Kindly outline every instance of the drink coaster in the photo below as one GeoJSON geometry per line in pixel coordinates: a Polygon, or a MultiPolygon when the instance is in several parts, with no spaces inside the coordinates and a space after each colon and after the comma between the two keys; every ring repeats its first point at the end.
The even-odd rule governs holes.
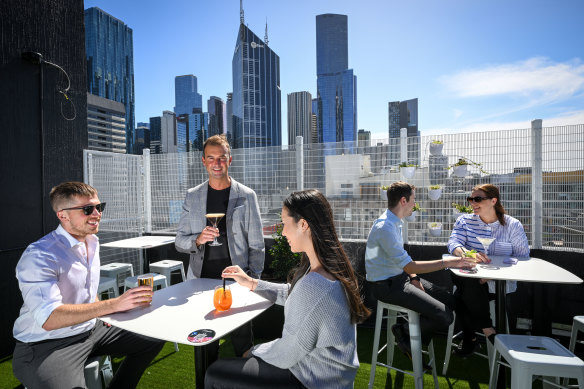
{"type": "Polygon", "coordinates": [[[215,331],[210,329],[199,329],[201,330],[197,330],[190,333],[187,338],[189,342],[194,343],[205,343],[211,341],[215,336],[215,331]]]}

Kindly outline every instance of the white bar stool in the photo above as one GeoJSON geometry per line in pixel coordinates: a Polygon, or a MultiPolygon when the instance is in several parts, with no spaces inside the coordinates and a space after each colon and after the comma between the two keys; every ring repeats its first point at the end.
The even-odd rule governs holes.
{"type": "Polygon", "coordinates": [[[125,278],[134,276],[133,266],[129,263],[111,263],[100,266],[100,276],[105,277],[115,278],[117,281],[118,287],[123,287],[125,278]]]}
{"type": "MultiPolygon", "coordinates": [[[[415,389],[423,389],[423,375],[424,377],[422,354],[425,353],[422,349],[420,322],[419,313],[400,306],[386,303],[378,300],[377,305],[376,324],[375,328],[369,387],[371,389],[374,385],[376,366],[378,365],[404,373],[413,376],[415,381],[415,389]],[[413,372],[405,371],[392,367],[395,341],[391,328],[396,322],[398,317],[404,317],[409,323],[410,340],[412,355],[413,372]],[[387,318],[387,343],[379,349],[380,335],[383,318],[387,318]],[[387,348],[387,365],[377,361],[378,355],[385,348],[387,348]],[[384,310],[388,311],[387,316],[384,316],[384,310]]],[[[435,388],[439,389],[436,367],[433,340],[429,345],[427,354],[429,354],[435,388]]]]}
{"type": "MultiPolygon", "coordinates": [[[[573,322],[569,346],[569,350],[574,353],[576,343],[584,344],[584,341],[578,341],[578,332],[584,332],[584,316],[576,316],[573,318],[573,322]]],[[[568,379],[564,379],[564,385],[568,385],[568,379]]]]}
{"type": "MultiPolygon", "coordinates": [[[[168,285],[166,276],[160,274],[154,273],[148,273],[141,276],[151,275],[153,278],[153,291],[155,291],[162,288],[166,288],[168,285]]],[[[124,282],[124,291],[138,286],[138,276],[131,277],[127,277],[124,282]]]]}
{"type": "Polygon", "coordinates": [[[186,279],[183,263],[182,261],[170,260],[167,259],[153,263],[149,265],[151,272],[155,272],[166,276],[169,284],[171,284],[171,273],[179,271],[184,282],[186,279]]]}
{"type": "Polygon", "coordinates": [[[584,387],[584,362],[555,340],[547,337],[539,336],[497,334],[495,338],[494,350],[489,383],[489,389],[495,389],[497,385],[497,379],[501,356],[508,362],[511,368],[511,389],[524,389],[531,388],[533,379],[537,376],[546,376],[557,377],[555,386],[559,386],[559,377],[578,378],[579,387],[584,387]]]}
{"type": "Polygon", "coordinates": [[[101,296],[101,293],[107,292],[108,295],[108,299],[114,297],[118,297],[119,295],[119,290],[116,279],[115,278],[105,277],[100,277],[100,279],[97,293],[101,296]]]}
{"type": "MultiPolygon", "coordinates": [[[[450,324],[447,336],[446,341],[445,355],[443,364],[442,375],[446,376],[449,365],[450,358],[452,354],[452,348],[453,344],[457,345],[453,340],[458,337],[463,333],[461,331],[454,335],[454,331],[456,319],[456,314],[454,314],[454,321],[450,324]]],[[[490,363],[492,359],[493,345],[486,339],[487,355],[477,351],[474,354],[484,358],[488,360],[489,364],[489,372],[491,367],[490,363]]],[[[491,300],[489,305],[490,311],[490,315],[493,322],[496,322],[496,318],[495,301],[491,300]]],[[[477,336],[480,336],[484,338],[484,334],[481,332],[476,332],[477,336]]],[[[507,328],[507,332],[509,332],[509,323],[507,318],[506,322],[507,328]]]]}
{"type": "Polygon", "coordinates": [[[113,372],[110,357],[108,356],[97,356],[87,359],[84,369],[84,373],[87,389],[101,389],[104,387],[108,387],[113,377],[113,372]]]}

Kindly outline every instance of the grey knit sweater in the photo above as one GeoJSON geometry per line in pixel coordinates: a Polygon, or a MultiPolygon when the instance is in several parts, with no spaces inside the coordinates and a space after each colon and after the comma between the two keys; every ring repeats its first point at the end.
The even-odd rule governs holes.
{"type": "Polygon", "coordinates": [[[272,283],[260,280],[254,292],[275,303],[284,306],[285,319],[282,338],[256,346],[252,349],[252,354],[277,367],[290,370],[307,388],[352,388],[359,364],[356,346],[356,325],[351,323],[348,301],[341,283],[337,281],[331,281],[314,272],[310,272],[296,283],[292,293],[288,296],[289,284],[272,283]]]}

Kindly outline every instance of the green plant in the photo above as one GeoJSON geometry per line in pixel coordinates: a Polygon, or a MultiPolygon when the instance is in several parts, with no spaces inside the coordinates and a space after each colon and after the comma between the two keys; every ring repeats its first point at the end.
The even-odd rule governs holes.
{"type": "Polygon", "coordinates": [[[415,203],[415,205],[412,210],[412,212],[414,212],[418,211],[422,212],[423,210],[419,205],[418,203],[415,203]]]}
{"type": "Polygon", "coordinates": [[[432,140],[432,142],[430,143],[437,144],[443,144],[443,141],[437,140],[432,140]]]}
{"type": "Polygon", "coordinates": [[[472,213],[473,211],[472,207],[469,205],[461,205],[456,203],[452,203],[452,206],[457,210],[462,213],[472,213]]]}
{"type": "Polygon", "coordinates": [[[441,189],[441,186],[439,185],[433,185],[428,188],[431,190],[436,190],[441,189]]]}
{"type": "Polygon", "coordinates": [[[298,265],[301,257],[301,253],[293,253],[285,236],[282,235],[283,224],[279,224],[276,229],[274,238],[275,240],[273,246],[268,250],[273,259],[269,267],[273,270],[273,274],[275,278],[282,281],[286,281],[287,278],[290,271],[298,265]]]}
{"type": "Polygon", "coordinates": [[[490,174],[483,169],[482,170],[482,165],[481,163],[477,163],[468,159],[464,158],[459,158],[459,160],[455,163],[449,166],[447,169],[450,169],[456,166],[460,166],[467,165],[476,167],[481,173],[486,174],[490,174]]]}
{"type": "Polygon", "coordinates": [[[389,186],[383,185],[380,189],[384,191],[387,191],[389,188],[389,186]]]}
{"type": "Polygon", "coordinates": [[[428,224],[430,228],[440,228],[441,226],[441,224],[436,222],[432,222],[428,224]]]}
{"type": "Polygon", "coordinates": [[[418,165],[414,164],[408,164],[407,162],[403,162],[399,164],[399,167],[418,167],[418,165]]]}

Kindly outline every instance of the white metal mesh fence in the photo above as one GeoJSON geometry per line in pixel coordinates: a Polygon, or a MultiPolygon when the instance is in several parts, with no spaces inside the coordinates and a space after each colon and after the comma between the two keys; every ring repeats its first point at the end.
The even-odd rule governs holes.
{"type": "MultiPolygon", "coordinates": [[[[376,140],[371,146],[351,142],[289,146],[233,150],[233,162],[229,171],[232,177],[256,191],[260,205],[265,233],[270,233],[278,221],[282,202],[288,194],[303,187],[320,189],[331,202],[339,235],[347,239],[366,239],[371,224],[387,207],[380,187],[398,180],[405,180],[415,185],[417,201],[423,209],[407,226],[407,241],[418,244],[446,244],[455,219],[452,203],[467,205],[465,200],[474,185],[490,182],[500,187],[503,204],[508,214],[520,220],[524,225],[530,244],[573,250],[584,250],[584,125],[543,128],[540,132],[526,129],[376,140]],[[467,172],[458,178],[450,166],[462,159],[468,160],[467,172]],[[417,166],[412,177],[406,178],[398,165],[402,162],[417,166]],[[429,199],[430,186],[440,185],[441,195],[437,200],[429,199]],[[532,181],[542,177],[541,193],[534,195],[532,181]],[[433,140],[442,141],[442,152],[434,156],[433,140]],[[441,225],[441,232],[430,231],[429,225],[441,225]],[[538,140],[542,143],[541,152],[534,146],[538,140]],[[533,206],[542,208],[540,219],[533,206]]],[[[107,198],[108,206],[102,222],[102,231],[131,233],[176,231],[186,190],[207,180],[207,174],[201,162],[201,151],[186,153],[137,156],[87,152],[88,182],[97,188],[103,201],[107,198]]]]}

